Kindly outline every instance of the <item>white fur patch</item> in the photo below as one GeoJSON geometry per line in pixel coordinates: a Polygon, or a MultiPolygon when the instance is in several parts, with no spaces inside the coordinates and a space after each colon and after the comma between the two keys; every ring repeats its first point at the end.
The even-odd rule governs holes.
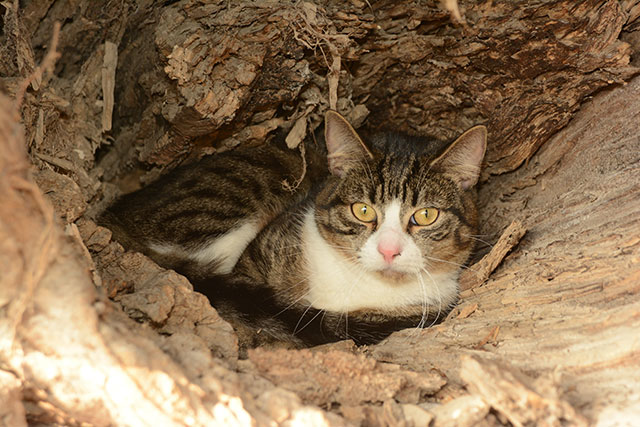
{"type": "Polygon", "coordinates": [[[241,255],[249,244],[256,236],[261,229],[259,225],[253,222],[248,222],[229,231],[223,235],[212,240],[202,247],[193,251],[189,251],[184,248],[177,245],[164,243],[148,243],[150,249],[162,255],[170,255],[188,259],[204,264],[208,264],[215,261],[219,262],[216,272],[222,274],[226,274],[231,272],[241,255]]]}
{"type": "Polygon", "coordinates": [[[304,231],[304,248],[309,276],[307,301],[315,308],[334,311],[345,312],[361,309],[394,309],[414,305],[427,304],[445,309],[456,299],[458,291],[457,273],[445,274],[431,274],[421,271],[409,275],[409,280],[405,283],[390,283],[363,266],[358,266],[348,260],[328,243],[319,233],[312,210],[305,214],[304,231]]]}
{"type": "Polygon", "coordinates": [[[391,265],[393,270],[404,273],[418,273],[424,267],[424,261],[420,250],[411,237],[405,231],[405,227],[401,222],[402,213],[400,201],[394,200],[386,206],[382,214],[380,227],[373,233],[365,243],[360,250],[360,260],[365,267],[372,271],[380,270],[390,267],[385,261],[383,256],[378,250],[378,246],[382,240],[394,240],[399,246],[401,251],[400,255],[396,256],[391,265]]]}

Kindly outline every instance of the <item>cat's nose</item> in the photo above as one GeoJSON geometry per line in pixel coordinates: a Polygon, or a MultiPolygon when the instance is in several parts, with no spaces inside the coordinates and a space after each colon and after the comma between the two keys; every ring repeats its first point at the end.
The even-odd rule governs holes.
{"type": "Polygon", "coordinates": [[[400,255],[401,251],[401,248],[398,242],[388,241],[382,241],[378,244],[377,248],[379,252],[383,256],[386,263],[391,264],[396,256],[400,255]]]}

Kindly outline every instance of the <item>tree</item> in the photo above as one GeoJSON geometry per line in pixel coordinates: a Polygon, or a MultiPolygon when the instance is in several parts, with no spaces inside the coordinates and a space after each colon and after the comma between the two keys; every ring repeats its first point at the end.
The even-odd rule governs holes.
{"type": "Polygon", "coordinates": [[[637,60],[640,2],[630,0],[441,2],[429,1],[278,2],[274,1],[82,2],[37,0],[3,3],[0,54],[0,108],[1,172],[0,187],[0,306],[0,388],[6,425],[34,422],[113,424],[133,423],[194,424],[293,421],[339,424],[347,421],[383,424],[448,422],[461,407],[466,417],[456,423],[605,423],[633,415],[639,373],[637,352],[640,227],[637,120],[640,110],[637,60]],[[90,219],[119,193],[149,181],[177,163],[241,144],[260,144],[278,128],[286,130],[292,150],[314,128],[327,108],[339,109],[356,125],[384,123],[401,130],[449,139],[477,122],[488,125],[490,144],[480,197],[483,241],[493,243],[512,220],[518,219],[528,234],[487,280],[474,274],[489,263],[472,264],[461,304],[444,323],[423,331],[403,331],[360,354],[343,342],[316,350],[255,350],[247,360],[238,360],[236,339],[231,329],[185,279],[138,254],[126,252],[90,219]],[[36,64],[51,65],[54,55],[45,56],[46,48],[60,54],[53,74],[40,74],[36,64]],[[53,24],[63,22],[58,38],[53,24]]]}

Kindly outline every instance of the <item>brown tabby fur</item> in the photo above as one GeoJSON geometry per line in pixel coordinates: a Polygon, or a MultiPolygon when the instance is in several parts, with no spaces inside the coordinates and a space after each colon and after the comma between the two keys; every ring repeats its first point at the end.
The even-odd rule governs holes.
{"type": "MultiPolygon", "coordinates": [[[[466,152],[458,147],[476,144],[478,166],[484,152],[485,129],[477,126],[450,146],[421,138],[391,133],[373,134],[365,143],[337,113],[328,112],[326,144],[329,150],[329,171],[326,166],[325,140],[320,136],[318,142],[307,141],[307,173],[298,188],[292,193],[282,181],[294,182],[303,173],[299,153],[287,149],[281,142],[209,156],[196,163],[178,168],[147,187],[121,198],[104,213],[99,221],[113,230],[115,237],[127,247],[145,253],[162,265],[173,268],[189,277],[197,290],[207,295],[220,314],[234,325],[244,346],[249,347],[277,342],[300,346],[351,338],[360,344],[373,343],[402,328],[427,326],[443,318],[457,301],[457,291],[433,305],[419,299],[389,310],[383,302],[350,310],[331,311],[316,307],[306,297],[310,291],[309,222],[313,222],[323,240],[343,257],[345,265],[358,265],[361,248],[378,227],[377,223],[364,224],[355,218],[350,207],[355,201],[383,207],[395,200],[401,208],[405,231],[424,255],[429,277],[449,276],[455,278],[472,251],[477,219],[474,188],[478,170],[460,163],[466,152]],[[202,263],[186,256],[248,223],[256,224],[258,233],[244,250],[230,273],[219,274],[219,259],[202,263]],[[411,226],[410,217],[417,208],[438,207],[440,215],[432,227],[411,226]],[[150,247],[153,242],[183,248],[175,253],[159,253],[150,247]],[[476,142],[458,141],[475,138],[476,142]]],[[[386,281],[391,292],[404,286],[408,275],[403,273],[372,272],[370,277],[386,281]]],[[[324,274],[330,279],[334,271],[330,268],[324,274]]],[[[356,286],[367,286],[367,278],[356,286]]]]}

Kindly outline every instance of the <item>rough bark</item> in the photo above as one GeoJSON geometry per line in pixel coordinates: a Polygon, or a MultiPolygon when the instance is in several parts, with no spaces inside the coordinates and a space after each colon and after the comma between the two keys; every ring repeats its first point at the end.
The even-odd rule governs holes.
{"type": "Polygon", "coordinates": [[[611,424],[640,416],[637,334],[640,326],[640,215],[639,159],[640,79],[602,92],[610,84],[627,82],[640,66],[640,3],[634,0],[438,2],[432,1],[198,2],[32,0],[2,3],[0,35],[0,90],[14,97],[30,83],[21,107],[0,94],[0,340],[0,417],[6,425],[37,423],[116,425],[123,424],[202,425],[218,423],[265,424],[477,425],[542,423],[611,424]],[[480,196],[482,227],[480,239],[497,247],[466,273],[470,285],[457,309],[443,324],[423,331],[404,331],[367,350],[343,342],[310,351],[259,349],[246,360],[238,360],[236,335],[185,279],[110,241],[110,232],[90,220],[117,193],[143,184],[183,160],[237,145],[260,143],[279,129],[287,133],[292,147],[313,129],[328,106],[339,109],[357,125],[366,122],[448,139],[477,122],[488,125],[491,143],[480,196]],[[55,75],[34,73],[50,41],[55,21],[62,21],[55,75]],[[497,237],[516,219],[527,232],[521,240],[497,237]]]}
{"type": "MultiPolygon", "coordinates": [[[[244,381],[233,369],[237,356],[237,341],[228,324],[219,318],[204,296],[194,293],[186,280],[172,272],[164,271],[139,254],[124,254],[121,247],[94,237],[100,231],[90,224],[81,224],[87,244],[93,250],[99,249],[107,264],[101,269],[102,279],[111,280],[114,268],[126,268],[132,275],[124,286],[134,286],[136,293],[121,298],[122,309],[107,299],[105,293],[95,286],[90,271],[95,268],[75,224],[69,224],[64,235],[51,206],[31,178],[21,128],[17,122],[17,108],[0,94],[0,135],[4,148],[0,163],[0,196],[4,201],[0,209],[0,266],[0,304],[3,308],[0,324],[0,389],[3,397],[2,422],[6,426],[26,425],[25,419],[32,423],[111,425],[244,425],[268,423],[275,403],[264,397],[285,392],[268,384],[256,389],[254,381],[244,381]],[[141,316],[153,323],[163,325],[157,333],[127,317],[125,312],[135,319],[141,316]],[[157,291],[145,292],[151,286],[157,291]]],[[[332,418],[317,409],[306,407],[294,396],[289,396],[288,406],[279,411],[280,420],[309,418],[326,425],[332,418]]]]}
{"type": "MultiPolygon", "coordinates": [[[[163,166],[193,155],[246,142],[258,142],[279,126],[289,129],[303,116],[313,129],[339,86],[332,103],[342,112],[351,113],[356,105],[371,111],[370,123],[449,139],[474,124],[487,123],[491,141],[485,174],[511,171],[531,157],[541,144],[570,120],[583,99],[606,86],[627,79],[638,70],[629,64],[632,47],[619,37],[623,29],[636,29],[637,2],[612,0],[516,2],[459,2],[466,23],[453,24],[448,12],[433,2],[361,2],[211,2],[181,1],[162,7],[152,2],[127,2],[113,10],[95,2],[65,8],[66,1],[30,1],[25,10],[37,43],[46,44],[44,35],[54,19],[68,19],[62,42],[65,52],[59,67],[73,84],[74,93],[83,92],[77,101],[95,116],[92,124],[82,130],[90,135],[89,147],[94,151],[101,138],[103,107],[113,106],[101,92],[105,78],[101,74],[78,80],[73,74],[95,61],[102,65],[106,46],[119,45],[115,92],[114,130],[116,147],[101,164],[109,181],[131,162],[163,166]],[[51,10],[39,23],[34,19],[46,3],[51,10]],[[107,28],[103,21],[106,16],[119,24],[107,28]]],[[[60,158],[68,155],[63,145],[54,156],[60,158]]]]}
{"type": "MultiPolygon", "coordinates": [[[[147,67],[135,66],[120,74],[123,79],[119,90],[123,95],[141,85],[144,98],[151,101],[140,115],[139,98],[121,96],[119,113],[140,122],[125,128],[130,138],[118,140],[129,145],[152,125],[155,137],[146,138],[138,160],[162,165],[191,150],[194,143],[223,147],[261,139],[278,125],[290,126],[302,116],[308,116],[313,127],[319,123],[318,113],[326,108],[331,75],[339,75],[338,109],[347,113],[360,104],[372,111],[370,122],[449,139],[474,124],[487,122],[492,143],[488,151],[486,174],[513,170],[530,157],[549,136],[567,124],[585,97],[612,83],[622,82],[638,70],[628,65],[632,48],[618,38],[634,2],[592,1],[578,2],[489,2],[479,5],[461,2],[467,24],[453,26],[447,12],[434,4],[377,2],[372,5],[327,2],[286,4],[269,2],[207,5],[182,1],[160,11],[158,24],[139,35],[140,44],[153,40],[156,66],[139,77],[130,75],[147,67]],[[167,94],[161,97],[153,96],[157,91],[167,94]],[[277,109],[287,106],[284,115],[277,109]]],[[[123,63],[132,60],[137,51],[123,53],[123,63]]]]}
{"type": "Polygon", "coordinates": [[[373,350],[374,357],[420,371],[436,369],[447,376],[450,389],[443,392],[456,394],[456,388],[467,385],[460,373],[462,356],[470,355],[506,364],[536,378],[547,378],[570,403],[594,422],[609,426],[639,417],[640,397],[632,391],[640,382],[638,350],[635,342],[640,325],[640,233],[640,132],[638,126],[640,115],[640,78],[635,78],[630,84],[599,95],[584,106],[568,127],[553,137],[526,166],[511,174],[493,178],[481,191],[483,240],[491,240],[515,218],[522,222],[528,230],[523,240],[483,286],[463,292],[460,306],[445,323],[409,338],[406,333],[398,334],[373,350]]]}

